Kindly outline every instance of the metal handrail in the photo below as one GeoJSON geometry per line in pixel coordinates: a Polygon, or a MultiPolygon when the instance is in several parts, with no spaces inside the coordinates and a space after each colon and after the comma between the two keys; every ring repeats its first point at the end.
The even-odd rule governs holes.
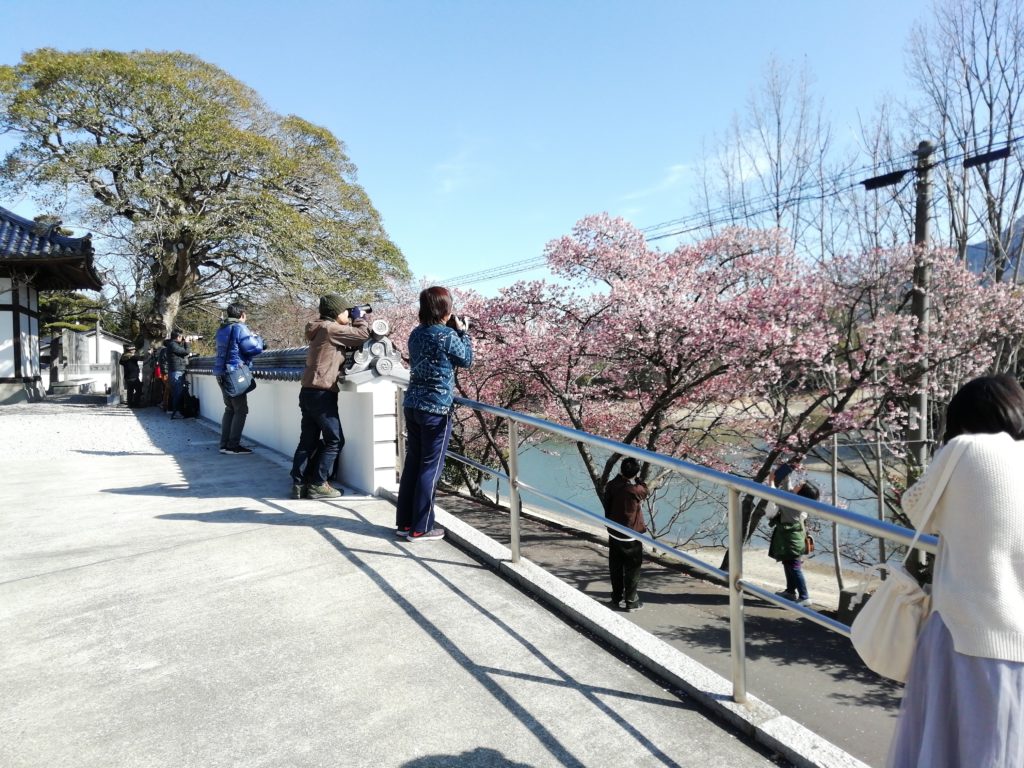
{"type": "MultiPolygon", "coordinates": [[[[723,472],[567,427],[536,417],[456,396],[455,404],[505,419],[509,429],[509,474],[504,473],[449,450],[446,456],[508,482],[511,536],[510,548],[513,563],[520,561],[520,488],[598,522],[603,526],[619,531],[699,571],[725,581],[730,585],[730,638],[732,665],[733,700],[743,704],[747,698],[743,593],[748,594],[773,604],[847,637],[851,635],[849,626],[827,617],[812,609],[797,605],[743,579],[743,532],[740,495],[744,493],[769,500],[861,531],[867,534],[911,546],[916,532],[888,522],[779,490],[747,478],[723,472]],[[518,425],[531,427],[574,442],[580,442],[676,472],[692,480],[709,482],[728,490],[728,573],[647,535],[636,532],[572,502],[547,493],[518,479],[518,425]]],[[[917,539],[916,548],[933,553],[937,551],[938,539],[926,534],[917,539]]],[[[404,431],[401,427],[403,389],[399,386],[399,453],[404,458],[404,431]]]]}

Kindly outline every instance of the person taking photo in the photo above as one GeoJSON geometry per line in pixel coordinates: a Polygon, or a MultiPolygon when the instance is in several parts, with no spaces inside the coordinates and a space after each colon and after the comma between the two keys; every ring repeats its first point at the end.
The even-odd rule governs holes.
{"type": "Polygon", "coordinates": [[[361,308],[355,306],[337,294],[327,294],[320,299],[318,319],[306,325],[305,332],[308,348],[299,397],[301,416],[300,437],[291,468],[292,498],[326,499],[341,496],[341,492],[329,484],[337,458],[345,443],[338,407],[339,382],[344,376],[342,370],[346,351],[359,348],[369,337],[369,328],[361,308]]]}

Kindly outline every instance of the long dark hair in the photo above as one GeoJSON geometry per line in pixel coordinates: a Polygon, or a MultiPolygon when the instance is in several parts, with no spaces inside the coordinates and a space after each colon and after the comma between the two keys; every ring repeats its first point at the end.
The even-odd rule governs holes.
{"type": "Polygon", "coordinates": [[[438,286],[432,286],[421,291],[419,295],[419,323],[426,325],[441,324],[447,316],[451,314],[453,306],[453,299],[448,289],[438,286]]]}
{"type": "Polygon", "coordinates": [[[964,433],[992,433],[1006,432],[1015,440],[1024,440],[1024,390],[1015,378],[1005,374],[977,378],[962,386],[951,399],[947,409],[944,443],[964,433]]]}

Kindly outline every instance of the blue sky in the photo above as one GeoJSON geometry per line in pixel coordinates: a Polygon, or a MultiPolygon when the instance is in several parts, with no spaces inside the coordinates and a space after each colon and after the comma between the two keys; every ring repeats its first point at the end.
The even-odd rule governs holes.
{"type": "MultiPolygon", "coordinates": [[[[693,212],[694,167],[760,81],[769,57],[807,68],[841,139],[852,135],[859,115],[870,116],[881,100],[905,95],[909,87],[904,55],[912,23],[930,15],[931,0],[745,0],[608,2],[603,0],[364,0],[222,1],[4,0],[0,63],[15,64],[23,51],[40,47],[183,50],[209,60],[257,90],[275,112],[296,114],[326,127],[345,142],[363,183],[416,276],[443,279],[541,256],[546,241],[568,232],[580,217],[605,210],[644,227],[693,212]]],[[[0,202],[25,216],[35,212],[29,201],[0,202]]],[[[485,293],[495,290],[500,281],[475,285],[485,293]]]]}

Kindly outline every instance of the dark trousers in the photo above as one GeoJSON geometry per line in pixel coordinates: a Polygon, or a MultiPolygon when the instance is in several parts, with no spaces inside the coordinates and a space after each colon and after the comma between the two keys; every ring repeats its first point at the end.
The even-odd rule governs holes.
{"type": "Polygon", "coordinates": [[[177,413],[181,413],[184,377],[184,371],[171,371],[168,375],[168,381],[171,391],[169,401],[169,408],[172,414],[177,413]]]}
{"type": "Polygon", "coordinates": [[[612,599],[616,602],[623,599],[628,603],[635,603],[639,601],[637,589],[639,581],[642,561],[642,543],[636,540],[626,541],[621,541],[609,535],[609,568],[612,587],[612,599]]]}
{"type": "Polygon", "coordinates": [[[338,393],[306,387],[300,389],[299,402],[301,414],[300,439],[293,457],[291,476],[294,483],[303,484],[323,485],[333,473],[335,462],[345,442],[338,410],[338,393]]]}
{"type": "Polygon", "coordinates": [[[248,412],[247,395],[243,394],[236,397],[229,396],[222,388],[222,393],[225,406],[225,411],[222,419],[220,443],[220,448],[238,448],[248,412]]]}
{"type": "Polygon", "coordinates": [[[786,579],[786,592],[797,594],[798,598],[802,600],[808,598],[808,590],[805,578],[802,569],[802,560],[798,559],[795,559],[782,562],[786,579]]]}
{"type": "Polygon", "coordinates": [[[407,431],[405,463],[402,472],[396,509],[396,525],[400,528],[410,527],[417,532],[425,532],[434,528],[434,497],[443,468],[453,422],[450,415],[443,415],[408,408],[404,410],[407,431]]]}
{"type": "Polygon", "coordinates": [[[134,407],[139,405],[141,400],[142,382],[138,379],[126,379],[124,383],[126,390],[128,405],[134,407]]]}

